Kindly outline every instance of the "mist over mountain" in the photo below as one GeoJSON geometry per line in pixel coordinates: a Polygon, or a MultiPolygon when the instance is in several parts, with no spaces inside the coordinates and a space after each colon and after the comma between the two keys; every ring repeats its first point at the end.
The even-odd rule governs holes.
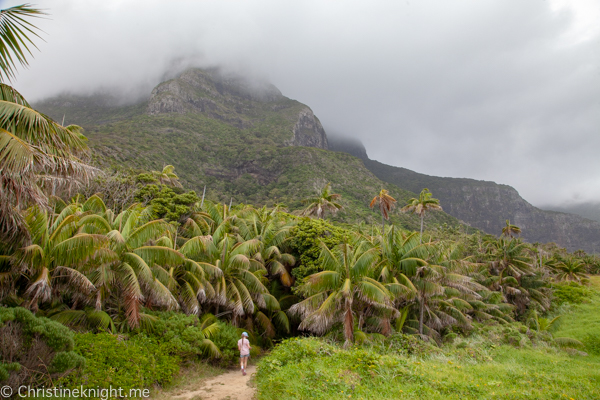
{"type": "MultiPolygon", "coordinates": [[[[97,161],[106,168],[112,165],[146,169],[158,169],[167,164],[173,164],[182,180],[189,187],[201,192],[206,184],[208,197],[216,201],[259,204],[284,202],[294,209],[302,207],[301,199],[310,196],[318,182],[331,182],[335,191],[342,194],[346,202],[346,211],[335,218],[346,221],[375,223],[380,217],[366,205],[381,188],[387,188],[401,205],[426,187],[440,200],[445,212],[431,213],[427,223],[457,225],[459,221],[491,234],[498,235],[508,218],[523,229],[523,239],[533,242],[556,242],[572,251],[581,248],[594,253],[600,247],[600,223],[574,215],[540,210],[524,200],[514,188],[489,181],[460,178],[436,177],[389,165],[370,159],[362,141],[336,133],[328,136],[320,121],[309,106],[286,97],[272,84],[216,68],[187,70],[157,85],[145,99],[133,104],[122,104],[108,93],[91,96],[61,95],[35,104],[39,109],[56,119],[84,126],[97,161]]],[[[416,228],[415,216],[394,212],[393,220],[407,228],[416,228]]]]}
{"type": "Polygon", "coordinates": [[[569,203],[564,203],[556,205],[548,205],[540,206],[541,209],[551,211],[555,211],[576,214],[588,219],[600,222],[600,202],[584,202],[582,203],[573,202],[569,203]]]}
{"type": "MultiPolygon", "coordinates": [[[[366,205],[385,185],[400,202],[406,201],[413,193],[380,181],[363,165],[362,161],[348,154],[328,151],[328,139],[322,124],[307,105],[285,97],[275,86],[213,68],[209,69],[191,69],[156,86],[145,100],[135,104],[120,106],[110,101],[110,97],[62,95],[39,102],[36,106],[45,113],[59,120],[65,116],[65,122],[83,125],[97,163],[105,168],[138,168],[146,170],[157,170],[171,163],[185,186],[200,192],[207,186],[207,198],[215,201],[254,204],[258,205],[284,203],[292,209],[303,208],[302,199],[313,195],[316,186],[330,181],[334,191],[343,195],[346,210],[334,218],[343,221],[379,223],[380,216],[366,205]]],[[[445,213],[433,213],[428,221],[433,224],[459,225],[459,221],[445,213]]],[[[391,220],[406,227],[417,228],[418,220],[415,216],[396,213],[391,220]]]]}
{"type": "MultiPolygon", "coordinates": [[[[55,0],[47,5],[50,18],[38,20],[43,33],[29,69],[21,71],[14,86],[32,102],[64,91],[85,96],[102,89],[116,95],[120,101],[147,99],[156,84],[173,78],[191,66],[225,66],[232,71],[263,78],[276,85],[285,95],[309,105],[324,126],[362,140],[372,159],[435,176],[467,177],[510,184],[534,205],[557,204],[576,198],[586,201],[600,201],[599,160],[595,150],[600,144],[597,128],[600,124],[597,95],[600,84],[598,50],[600,34],[597,2],[556,0],[534,1],[511,0],[487,2],[466,0],[458,4],[436,1],[327,2],[312,0],[296,3],[266,0],[224,2],[216,0],[194,1],[182,0],[176,8],[155,0],[137,2],[55,0]],[[176,21],[163,30],[165,21],[176,21]]],[[[18,2],[5,1],[6,7],[18,2]]]]}

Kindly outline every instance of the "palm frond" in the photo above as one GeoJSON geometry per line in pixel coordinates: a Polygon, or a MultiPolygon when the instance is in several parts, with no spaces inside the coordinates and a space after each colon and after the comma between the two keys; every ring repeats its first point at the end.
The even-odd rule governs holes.
{"type": "Polygon", "coordinates": [[[17,62],[22,66],[28,66],[27,54],[32,55],[29,45],[37,49],[32,40],[32,36],[40,38],[37,32],[38,28],[25,19],[28,18],[37,18],[47,14],[38,9],[32,8],[27,4],[16,6],[1,10],[0,19],[0,52],[0,79],[11,79],[15,77],[16,64],[17,62]]]}

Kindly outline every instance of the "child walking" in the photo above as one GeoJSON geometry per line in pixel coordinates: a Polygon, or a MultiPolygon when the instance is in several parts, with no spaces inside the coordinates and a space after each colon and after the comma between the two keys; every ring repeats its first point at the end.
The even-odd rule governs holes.
{"type": "Polygon", "coordinates": [[[246,373],[246,369],[251,347],[248,338],[248,333],[243,331],[241,339],[238,342],[238,348],[240,352],[241,367],[242,373],[245,377],[246,373]]]}

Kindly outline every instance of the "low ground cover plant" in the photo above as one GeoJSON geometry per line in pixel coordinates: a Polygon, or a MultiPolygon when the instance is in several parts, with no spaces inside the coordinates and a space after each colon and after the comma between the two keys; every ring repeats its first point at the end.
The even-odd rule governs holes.
{"type": "Polygon", "coordinates": [[[446,345],[438,351],[419,355],[410,355],[403,351],[390,350],[390,346],[358,346],[346,349],[317,338],[304,338],[287,341],[278,346],[271,354],[260,361],[257,379],[259,399],[451,399],[467,398],[512,399],[594,399],[600,397],[600,374],[596,371],[600,363],[600,358],[573,356],[554,347],[526,347],[518,349],[509,345],[496,345],[489,343],[483,348],[480,341],[463,341],[455,345],[446,345]]]}
{"type": "Polygon", "coordinates": [[[179,372],[180,357],[171,354],[165,346],[144,335],[137,335],[130,339],[125,336],[114,335],[107,333],[77,333],[75,337],[75,351],[86,359],[85,367],[62,379],[59,384],[65,387],[77,387],[82,386],[86,388],[108,387],[110,385],[128,390],[134,388],[146,388],[170,383],[175,375],[179,372]]]}
{"type": "Polygon", "coordinates": [[[13,308],[0,308],[0,384],[10,386],[14,393],[20,385],[28,385],[33,386],[49,384],[55,379],[85,364],[85,359],[74,351],[74,333],[68,328],[61,324],[43,317],[37,317],[29,311],[21,307],[13,308]]]}

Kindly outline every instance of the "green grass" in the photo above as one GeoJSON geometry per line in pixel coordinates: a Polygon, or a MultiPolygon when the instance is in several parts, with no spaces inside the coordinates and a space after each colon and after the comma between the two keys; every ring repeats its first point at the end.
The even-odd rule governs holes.
{"type": "Polygon", "coordinates": [[[575,305],[570,307],[568,312],[561,317],[559,326],[554,335],[556,337],[570,337],[582,341],[586,346],[585,351],[595,355],[600,356],[600,276],[590,276],[590,287],[595,290],[595,294],[581,304],[575,305]]]}
{"type": "Polygon", "coordinates": [[[270,368],[268,357],[261,363],[257,380],[260,400],[309,399],[478,399],[600,399],[600,359],[596,357],[572,357],[561,351],[552,348],[538,349],[518,349],[503,345],[486,352],[487,359],[479,360],[446,350],[441,354],[417,357],[402,355],[380,355],[376,352],[359,348],[346,351],[338,348],[326,353],[301,358],[281,367],[270,368]]]}
{"type": "MultiPolygon", "coordinates": [[[[396,341],[389,339],[384,343],[359,346],[345,350],[320,338],[293,339],[282,344],[260,362],[257,383],[259,400],[312,399],[474,399],[600,399],[600,277],[592,277],[590,281],[595,294],[582,304],[569,307],[558,330],[553,333],[555,337],[572,337],[584,342],[588,356],[565,351],[553,346],[549,336],[525,334],[521,347],[514,347],[504,343],[508,330],[520,327],[480,326],[472,336],[456,339],[453,344],[446,344],[439,349],[400,335],[396,341]]],[[[522,332],[526,331],[526,327],[520,326],[522,332]]]]}

